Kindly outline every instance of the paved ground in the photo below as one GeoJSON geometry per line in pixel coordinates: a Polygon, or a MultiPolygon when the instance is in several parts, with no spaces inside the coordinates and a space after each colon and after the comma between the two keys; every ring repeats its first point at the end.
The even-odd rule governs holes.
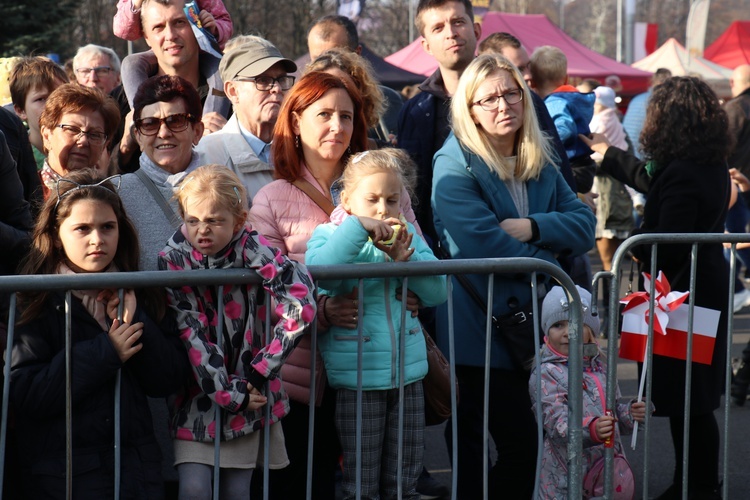
{"type": "MultiPolygon", "coordinates": [[[[626,453],[636,475],[637,485],[636,498],[653,498],[657,496],[671,484],[674,462],[674,454],[667,420],[663,418],[653,418],[650,436],[648,486],[648,497],[644,497],[644,459],[645,449],[643,432],[638,437],[637,449],[634,451],[629,448],[630,438],[626,438],[626,453]]],[[[729,432],[729,440],[724,438],[724,410],[717,411],[717,416],[722,434],[722,446],[729,445],[728,473],[725,479],[729,484],[729,499],[741,499],[750,498],[750,469],[746,461],[750,455],[750,400],[744,407],[730,407],[729,432]]],[[[451,477],[450,464],[443,436],[444,425],[427,428],[425,464],[434,476],[446,485],[450,485],[451,477]]],[[[732,343],[732,357],[739,357],[742,349],[750,339],[750,307],[735,315],[734,333],[732,343]]],[[[618,364],[618,376],[623,398],[633,398],[637,393],[638,382],[635,362],[621,360],[618,364]]],[[[592,265],[597,270],[596,256],[592,254],[592,265]]]]}

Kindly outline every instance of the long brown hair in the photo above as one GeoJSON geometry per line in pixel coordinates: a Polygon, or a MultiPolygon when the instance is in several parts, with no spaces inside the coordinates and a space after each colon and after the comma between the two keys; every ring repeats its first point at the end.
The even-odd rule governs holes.
{"type": "Polygon", "coordinates": [[[301,147],[297,146],[293,125],[293,113],[300,114],[315,102],[322,98],[327,91],[335,89],[342,89],[346,91],[354,104],[353,131],[350,141],[350,146],[341,159],[342,164],[347,162],[349,154],[361,152],[367,149],[367,124],[364,115],[361,95],[357,89],[349,88],[342,80],[327,73],[314,71],[304,75],[294,86],[284,100],[275,128],[271,150],[276,178],[292,182],[301,177],[302,173],[301,161],[303,160],[301,147]]]}
{"type": "MultiPolygon", "coordinates": [[[[137,232],[127,215],[113,183],[108,180],[101,181],[97,172],[92,169],[82,169],[69,172],[65,179],[72,182],[58,181],[58,191],[51,193],[40,211],[33,233],[30,251],[21,266],[20,273],[28,275],[55,274],[60,263],[67,259],[64,249],[58,244],[60,226],[70,215],[74,204],[82,200],[93,200],[105,203],[112,207],[118,222],[119,237],[117,249],[113,261],[120,271],[138,271],[139,251],[137,232]]],[[[20,322],[25,323],[36,317],[41,311],[49,292],[39,291],[18,294],[22,312],[20,322]]]]}

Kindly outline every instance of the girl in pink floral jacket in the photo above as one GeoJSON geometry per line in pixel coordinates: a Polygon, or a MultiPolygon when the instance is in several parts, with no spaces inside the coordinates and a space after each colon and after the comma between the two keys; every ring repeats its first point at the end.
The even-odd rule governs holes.
{"type": "Polygon", "coordinates": [[[262,276],[265,299],[258,295],[258,285],[196,286],[187,285],[167,289],[170,306],[176,311],[180,333],[193,369],[193,378],[182,393],[176,395],[170,400],[171,421],[180,486],[180,497],[210,498],[216,428],[214,403],[223,410],[223,424],[220,431],[222,495],[239,491],[244,498],[249,498],[251,473],[266,445],[270,448],[269,468],[281,468],[288,464],[281,425],[273,425],[289,412],[288,399],[279,377],[279,369],[315,317],[316,307],[313,295],[313,282],[304,266],[288,259],[276,249],[269,247],[265,238],[245,225],[247,201],[244,187],[235,174],[222,165],[208,165],[197,169],[187,176],[176,193],[184,223],[159,256],[159,268],[169,270],[248,268],[262,276]],[[266,342],[262,319],[270,303],[278,320],[271,330],[271,340],[266,342]],[[270,443],[260,442],[260,431],[266,425],[270,425],[270,443]],[[271,405],[270,420],[265,421],[265,404],[271,405]],[[218,292],[223,294],[224,309],[218,309],[218,292]],[[217,340],[219,320],[222,324],[221,341],[217,340]]]}

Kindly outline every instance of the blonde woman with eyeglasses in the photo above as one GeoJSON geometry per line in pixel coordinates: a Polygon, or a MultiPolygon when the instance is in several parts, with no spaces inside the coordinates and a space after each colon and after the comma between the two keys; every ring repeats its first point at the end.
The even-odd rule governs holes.
{"type": "MultiPolygon", "coordinates": [[[[452,133],[433,159],[432,203],[435,225],[443,250],[452,258],[537,257],[558,266],[557,256],[582,254],[594,246],[595,216],[569,188],[559,171],[549,141],[540,131],[529,90],[517,69],[504,56],[484,55],[475,59],[462,74],[451,103],[452,133]]],[[[534,483],[536,454],[536,428],[528,391],[529,376],[524,363],[514,363],[504,339],[494,335],[491,350],[489,429],[497,447],[499,458],[490,473],[489,499],[501,494],[509,498],[531,498],[534,483]]],[[[486,335],[486,312],[469,294],[463,284],[454,277],[453,324],[461,326],[455,346],[455,361],[461,396],[458,409],[458,488],[466,498],[481,498],[483,493],[482,434],[484,367],[486,335]]],[[[534,320],[529,317],[532,299],[528,276],[499,275],[494,282],[493,314],[503,324],[534,320]]],[[[447,307],[438,309],[438,341],[444,351],[448,348],[447,307]]],[[[483,276],[466,276],[486,302],[487,280],[483,276]]]]}

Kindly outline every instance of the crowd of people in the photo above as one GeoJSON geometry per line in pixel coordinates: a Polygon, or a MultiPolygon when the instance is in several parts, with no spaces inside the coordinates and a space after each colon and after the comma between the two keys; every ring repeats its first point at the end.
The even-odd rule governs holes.
{"type": "MultiPolygon", "coordinates": [[[[194,19],[183,0],[119,0],[113,33],[128,40],[143,38],[151,50],[121,58],[110,48],[86,44],[74,56],[70,72],[43,56],[20,57],[9,74],[12,107],[0,108],[0,240],[6,250],[0,273],[32,275],[170,270],[247,268],[260,275],[261,285],[211,287],[190,285],[139,291],[75,290],[72,298],[73,498],[110,498],[113,494],[114,379],[121,370],[123,411],[120,494],[125,498],[212,498],[215,436],[220,435],[221,498],[306,498],[308,469],[312,470],[312,498],[384,498],[447,498],[450,492],[424,468],[425,426],[422,379],[428,371],[424,334],[433,335],[445,353],[455,334],[454,362],[460,397],[455,415],[458,449],[452,449],[452,425],[446,426],[446,444],[459,463],[455,478],[460,498],[532,498],[536,479],[538,418],[545,429],[539,499],[566,498],[568,296],[543,275],[537,284],[542,318],[533,318],[528,275],[497,276],[490,307],[500,327],[539,320],[545,337],[540,367],[545,394],[537,394],[526,367],[517,365],[503,335],[490,339],[490,408],[484,408],[487,277],[411,276],[405,298],[400,278],[313,282],[306,265],[534,256],[564,269],[581,288],[587,343],[596,344],[608,321],[592,315],[590,250],[596,247],[606,271],[621,241],[635,233],[723,233],[728,211],[738,222],[730,231],[745,232],[747,200],[734,191],[750,191],[746,162],[750,131],[750,65],[734,71],[733,98],[725,107],[703,81],[658,70],[648,94],[634,98],[622,121],[614,80],[569,85],[565,53],[547,45],[530,54],[513,34],[495,33],[483,39],[469,0],[420,0],[415,20],[424,48],[439,65],[407,101],[381,84],[361,52],[356,26],[348,17],[330,15],[317,20],[307,33],[311,64],[301,69],[266,38],[233,34],[232,20],[221,0],[198,0],[194,19]],[[483,419],[487,411],[496,454],[485,486],[483,419]],[[454,333],[448,329],[447,279],[452,280],[454,333]],[[357,370],[362,370],[362,410],[358,411],[357,370]],[[315,353],[310,336],[312,324],[319,333],[315,353]]],[[[10,353],[12,426],[8,443],[6,489],[11,498],[62,498],[65,493],[65,293],[37,291],[19,294],[19,320],[10,353]]],[[[606,441],[615,440],[651,411],[669,418],[676,459],[673,485],[658,498],[681,497],[685,361],[654,356],[653,402],[622,402],[612,417],[602,403],[606,358],[595,348],[584,360],[584,477],[602,454],[606,441]]],[[[712,364],[693,366],[688,483],[690,499],[719,498],[719,434],[714,412],[723,393],[727,314],[722,312],[712,364]]],[[[726,311],[729,274],[722,246],[701,247],[695,304],[726,311]]],[[[677,291],[689,289],[689,246],[672,246],[660,252],[657,264],[677,291]]],[[[731,394],[742,405],[750,385],[750,347],[731,394]]],[[[740,280],[734,309],[750,305],[750,294],[740,280]]],[[[633,252],[641,269],[650,269],[650,251],[633,252]]],[[[2,321],[7,321],[8,299],[2,296],[2,321]]]]}

